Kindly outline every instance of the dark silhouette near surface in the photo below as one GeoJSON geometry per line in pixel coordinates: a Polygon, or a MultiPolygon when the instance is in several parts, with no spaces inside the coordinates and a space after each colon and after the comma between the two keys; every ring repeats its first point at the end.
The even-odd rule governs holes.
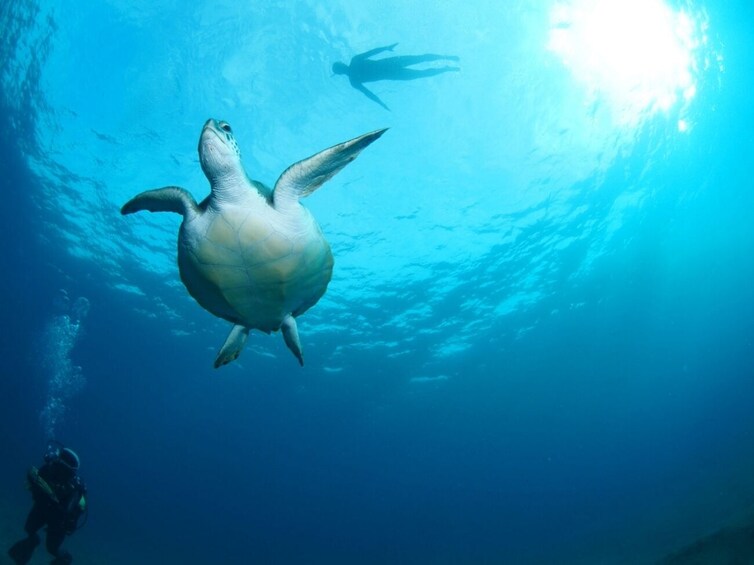
{"type": "Polygon", "coordinates": [[[446,66],[423,69],[407,68],[420,63],[439,61],[460,61],[457,56],[430,54],[388,57],[376,59],[369,58],[385,51],[392,51],[397,43],[391,45],[377,48],[354,56],[351,60],[350,65],[340,62],[333,63],[332,72],[339,75],[347,75],[351,85],[372,100],[388,110],[388,106],[381,101],[375,94],[365,87],[362,83],[386,80],[403,81],[429,77],[451,71],[459,72],[460,68],[456,66],[446,66]]]}
{"type": "Polygon", "coordinates": [[[73,560],[71,554],[60,548],[66,536],[74,533],[79,527],[79,519],[86,514],[86,488],[77,473],[79,466],[79,458],[71,449],[52,443],[45,454],[44,463],[40,469],[33,467],[27,472],[27,485],[32,494],[33,505],[25,524],[27,537],[13,545],[7,553],[15,564],[22,565],[28,563],[40,541],[37,531],[46,526],[46,549],[54,558],[51,564],[58,565],[69,565],[73,560]]]}

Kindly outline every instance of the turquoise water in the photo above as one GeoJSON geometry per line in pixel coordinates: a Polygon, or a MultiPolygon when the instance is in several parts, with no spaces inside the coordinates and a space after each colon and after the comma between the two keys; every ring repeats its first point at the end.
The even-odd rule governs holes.
{"type": "Polygon", "coordinates": [[[754,514],[752,299],[752,107],[750,103],[754,10],[744,2],[696,2],[564,0],[497,2],[213,2],[102,1],[86,4],[19,1],[1,8],[2,170],[5,304],[0,345],[7,368],[0,389],[3,448],[11,455],[3,470],[3,541],[19,537],[28,502],[20,487],[26,466],[37,463],[50,434],[77,448],[91,493],[91,522],[70,541],[74,554],[93,563],[651,563],[721,528],[739,526],[754,514]],[[211,366],[230,326],[200,308],[181,285],[174,256],[180,217],[169,214],[120,215],[120,206],[139,191],[169,185],[183,186],[200,201],[210,191],[197,155],[198,134],[208,117],[231,123],[249,176],[271,186],[288,165],[336,143],[385,126],[390,130],[304,203],[318,221],[336,257],[333,278],[322,300],[297,320],[307,364],[300,369],[278,334],[253,333],[239,360],[217,371],[211,366]],[[376,58],[433,53],[457,57],[460,71],[409,81],[380,81],[365,85],[391,109],[380,107],[331,71],[333,62],[398,42],[376,58]]]}

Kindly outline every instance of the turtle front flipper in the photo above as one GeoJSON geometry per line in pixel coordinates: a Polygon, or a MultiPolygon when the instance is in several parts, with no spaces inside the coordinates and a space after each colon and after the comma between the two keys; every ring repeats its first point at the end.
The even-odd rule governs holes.
{"type": "Polygon", "coordinates": [[[199,209],[193,196],[186,190],[180,187],[172,186],[146,191],[139,194],[127,202],[121,209],[121,214],[125,215],[144,210],[152,212],[174,212],[180,214],[186,218],[191,217],[199,213],[199,209]]]}
{"type": "Polygon", "coordinates": [[[225,365],[237,359],[241,351],[244,346],[249,334],[250,328],[238,324],[233,326],[214,363],[215,368],[225,365]]]}
{"type": "Polygon", "coordinates": [[[295,318],[289,315],[284,318],[281,327],[283,337],[286,344],[291,351],[298,360],[301,366],[304,364],[302,351],[295,318]]]}
{"type": "Polygon", "coordinates": [[[356,158],[360,152],[384,134],[387,128],[369,133],[331,147],[292,165],[282,173],[277,181],[273,190],[273,202],[276,210],[283,211],[302,198],[312,193],[356,158]]]}

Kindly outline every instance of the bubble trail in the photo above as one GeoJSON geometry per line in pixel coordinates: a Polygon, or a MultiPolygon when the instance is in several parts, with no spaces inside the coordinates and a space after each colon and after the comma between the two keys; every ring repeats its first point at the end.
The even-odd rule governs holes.
{"type": "Polygon", "coordinates": [[[45,434],[48,439],[55,439],[58,425],[63,421],[68,402],[81,391],[85,384],[85,380],[81,367],[74,365],[71,360],[71,352],[80,336],[83,323],[89,311],[90,303],[85,297],[78,297],[72,304],[67,292],[62,289],[54,304],[59,313],[49,320],[45,328],[42,342],[43,346],[43,354],[41,362],[46,381],[46,396],[44,405],[39,416],[45,434]]]}

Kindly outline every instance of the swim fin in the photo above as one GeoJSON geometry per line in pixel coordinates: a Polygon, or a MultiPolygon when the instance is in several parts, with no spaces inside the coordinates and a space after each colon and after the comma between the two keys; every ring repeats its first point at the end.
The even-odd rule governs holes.
{"type": "Polygon", "coordinates": [[[8,554],[16,565],[24,565],[28,563],[35,549],[40,542],[39,538],[36,534],[20,541],[15,544],[8,550],[8,554]]]}

